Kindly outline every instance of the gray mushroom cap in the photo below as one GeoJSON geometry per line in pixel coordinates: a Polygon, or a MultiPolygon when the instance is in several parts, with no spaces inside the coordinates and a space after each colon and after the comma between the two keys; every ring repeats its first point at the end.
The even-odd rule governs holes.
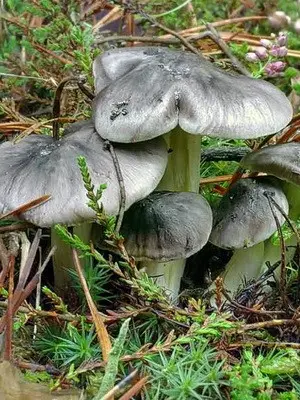
{"type": "Polygon", "coordinates": [[[242,167],[254,171],[264,172],[295,184],[300,185],[300,143],[291,142],[277,145],[268,146],[256,151],[254,151],[246,155],[240,162],[242,167]]]}
{"type": "MultiPolygon", "coordinates": [[[[56,142],[51,136],[39,135],[32,135],[15,144],[11,142],[6,142],[0,145],[0,214],[14,209],[27,202],[46,194],[51,194],[51,199],[45,203],[24,213],[21,217],[41,227],[51,226],[55,223],[62,223],[71,225],[81,221],[94,219],[95,214],[87,205],[88,201],[77,161],[77,156],[85,156],[91,175],[92,181],[96,188],[101,184],[106,183],[108,188],[103,192],[102,202],[105,210],[108,214],[115,215],[119,212],[120,196],[119,184],[112,159],[109,151],[104,149],[104,142],[95,131],[93,124],[89,121],[83,124],[72,126],[67,134],[56,142]]],[[[167,149],[164,141],[159,138],[144,143],[115,145],[115,149],[123,176],[126,193],[126,208],[135,202],[141,199],[154,190],[164,173],[167,162],[167,149]]]]}
{"type": "MultiPolygon", "coordinates": [[[[227,249],[237,249],[250,247],[269,238],[277,229],[275,220],[266,194],[273,198],[275,201],[283,210],[287,215],[289,208],[288,202],[280,186],[280,181],[274,178],[264,178],[250,179],[240,179],[223,197],[214,213],[214,219],[212,232],[209,241],[219,247],[227,249]]],[[[281,226],[284,221],[284,217],[273,204],[273,209],[281,226]]]]}
{"type": "Polygon", "coordinates": [[[210,206],[202,196],[195,193],[185,192],[154,192],[144,199],[132,205],[125,214],[121,230],[122,235],[125,237],[125,246],[129,254],[133,256],[138,260],[169,261],[188,257],[200,250],[208,240],[212,226],[212,214],[210,206]]]}
{"type": "Polygon", "coordinates": [[[186,133],[233,138],[253,138],[277,132],[285,126],[292,117],[292,107],[285,95],[273,85],[264,81],[231,74],[219,69],[205,59],[189,52],[177,51],[156,47],[136,47],[110,50],[97,57],[94,63],[94,72],[97,96],[94,101],[93,117],[96,129],[103,138],[118,142],[135,142],[147,140],[170,131],[179,125],[186,133]]]}

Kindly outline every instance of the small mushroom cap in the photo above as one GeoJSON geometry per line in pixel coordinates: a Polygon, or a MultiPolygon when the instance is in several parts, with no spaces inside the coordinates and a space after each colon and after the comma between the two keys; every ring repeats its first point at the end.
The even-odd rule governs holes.
{"type": "MultiPolygon", "coordinates": [[[[219,247],[226,249],[237,249],[250,247],[269,238],[277,229],[275,220],[266,194],[273,198],[275,201],[283,210],[287,215],[289,208],[288,202],[280,186],[280,181],[273,178],[258,178],[256,179],[241,179],[227,192],[221,200],[214,214],[214,220],[212,232],[209,241],[219,247]]],[[[281,226],[284,221],[284,217],[272,203],[273,209],[281,226]]]]}
{"type": "Polygon", "coordinates": [[[202,196],[195,193],[185,192],[154,192],[144,199],[134,204],[130,208],[125,214],[121,230],[122,235],[125,237],[125,246],[129,254],[133,256],[138,260],[146,260],[167,261],[186,258],[200,250],[208,240],[212,226],[212,214],[211,209],[208,203],[202,196]]]}
{"type": "MultiPolygon", "coordinates": [[[[93,124],[89,121],[84,124],[76,124],[69,129],[69,133],[56,142],[51,136],[39,135],[32,135],[15,144],[8,142],[1,144],[0,149],[0,214],[12,210],[29,201],[46,194],[51,194],[51,199],[45,203],[24,213],[21,217],[39,226],[45,227],[58,223],[71,225],[81,221],[95,219],[95,213],[87,205],[88,201],[77,161],[77,156],[85,156],[93,183],[97,189],[100,184],[107,183],[107,188],[103,193],[101,201],[107,213],[113,215],[118,214],[120,203],[120,193],[119,184],[110,152],[104,148],[104,142],[95,131],[93,124]]],[[[164,173],[168,158],[166,145],[164,140],[156,139],[148,142],[128,145],[118,144],[114,146],[123,176],[126,194],[126,208],[146,196],[156,187],[164,173]]]]}
{"type": "Polygon", "coordinates": [[[96,129],[103,138],[118,142],[135,142],[147,140],[170,131],[179,125],[186,133],[233,138],[253,138],[277,132],[285,126],[292,117],[292,107],[285,95],[273,85],[267,82],[225,72],[204,59],[192,53],[156,47],[137,47],[111,50],[97,57],[94,63],[94,71],[97,95],[94,101],[94,117],[96,129]]]}
{"type": "Polygon", "coordinates": [[[269,146],[263,148],[252,152],[246,155],[240,162],[242,167],[254,171],[264,172],[295,184],[300,185],[300,143],[291,142],[287,143],[269,146]]]}

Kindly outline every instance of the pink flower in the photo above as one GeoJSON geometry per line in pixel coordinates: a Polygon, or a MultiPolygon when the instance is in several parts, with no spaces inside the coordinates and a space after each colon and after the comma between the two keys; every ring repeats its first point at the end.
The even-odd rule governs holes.
{"type": "Polygon", "coordinates": [[[267,53],[267,49],[264,47],[258,47],[255,51],[256,56],[261,60],[266,59],[268,54],[267,53]]]}
{"type": "Polygon", "coordinates": [[[261,39],[260,41],[261,45],[267,49],[271,48],[273,44],[272,43],[270,40],[266,39],[261,39]]]}
{"type": "Polygon", "coordinates": [[[275,77],[280,76],[286,65],[287,64],[281,61],[275,61],[277,62],[273,62],[266,64],[264,70],[267,76],[271,77],[275,77]]]}
{"type": "Polygon", "coordinates": [[[245,55],[245,59],[249,62],[255,62],[259,61],[259,58],[256,53],[250,52],[245,55]]]}
{"type": "Polygon", "coordinates": [[[269,54],[270,54],[275,57],[285,57],[287,55],[288,51],[288,49],[284,46],[273,45],[271,49],[269,50],[269,54]]]}
{"type": "Polygon", "coordinates": [[[286,33],[284,32],[279,32],[278,37],[277,35],[276,41],[279,46],[286,46],[287,44],[288,38],[286,33]]]}

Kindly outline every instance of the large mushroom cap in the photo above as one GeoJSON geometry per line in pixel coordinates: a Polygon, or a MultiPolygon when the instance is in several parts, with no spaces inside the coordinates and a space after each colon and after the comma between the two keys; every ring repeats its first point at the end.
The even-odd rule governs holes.
{"type": "MultiPolygon", "coordinates": [[[[104,149],[104,142],[95,131],[92,123],[88,122],[71,127],[68,134],[56,142],[51,136],[37,135],[31,135],[17,144],[10,142],[3,143],[0,147],[0,213],[12,210],[29,201],[46,194],[51,194],[51,200],[23,214],[23,218],[39,226],[50,226],[56,223],[74,224],[81,221],[94,219],[95,214],[87,205],[88,201],[77,161],[77,156],[85,156],[91,175],[92,181],[96,188],[101,184],[106,183],[107,187],[103,194],[101,201],[107,213],[114,215],[118,214],[120,203],[120,189],[113,162],[109,151],[104,149]]],[[[123,176],[126,193],[126,208],[146,196],[156,187],[164,173],[167,162],[167,149],[164,141],[159,138],[148,142],[128,145],[115,144],[115,149],[123,176]]]]}
{"type": "Polygon", "coordinates": [[[122,226],[121,231],[125,238],[125,246],[129,254],[133,256],[138,260],[146,260],[167,261],[186,258],[200,250],[208,240],[211,231],[212,223],[212,214],[210,206],[202,196],[195,193],[181,192],[154,192],[144,199],[134,204],[130,208],[125,214],[122,226]]]}
{"type": "Polygon", "coordinates": [[[105,138],[117,142],[137,142],[147,140],[170,131],[178,125],[185,131],[192,134],[202,134],[227,138],[253,138],[277,132],[289,122],[292,116],[292,107],[285,95],[273,85],[264,81],[230,74],[219,69],[203,58],[191,53],[155,47],[137,47],[111,50],[97,57],[94,63],[94,71],[97,95],[94,101],[94,117],[96,130],[105,138]]]}
{"type": "Polygon", "coordinates": [[[300,143],[290,142],[290,143],[268,146],[248,154],[240,162],[242,167],[254,171],[261,171],[287,181],[300,185],[300,143]]]}
{"type": "MultiPolygon", "coordinates": [[[[288,202],[283,192],[280,187],[280,182],[274,178],[258,178],[256,179],[243,179],[238,181],[224,196],[221,200],[214,214],[214,220],[212,232],[209,241],[219,247],[227,249],[237,249],[250,247],[269,238],[277,229],[275,220],[266,194],[273,198],[275,201],[283,210],[287,214],[289,209],[288,202]]],[[[281,226],[284,221],[284,217],[272,203],[273,209],[281,226]]]]}

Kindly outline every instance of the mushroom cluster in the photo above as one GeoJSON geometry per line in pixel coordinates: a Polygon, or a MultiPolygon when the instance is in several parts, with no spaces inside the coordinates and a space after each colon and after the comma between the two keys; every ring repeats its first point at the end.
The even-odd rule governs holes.
{"type": "Polygon", "coordinates": [[[48,202],[21,215],[25,219],[39,226],[50,226],[56,223],[74,224],[93,219],[93,212],[86,206],[85,192],[76,163],[77,155],[85,156],[95,186],[106,182],[107,188],[101,201],[108,213],[116,215],[120,208],[119,184],[112,160],[104,147],[104,140],[113,141],[125,184],[127,213],[121,230],[127,238],[126,244],[130,252],[143,262],[151,262],[151,275],[156,276],[166,275],[161,270],[161,262],[171,278],[164,278],[163,283],[173,297],[177,295],[184,262],[180,261],[182,267],[178,269],[178,259],[182,260],[196,252],[207,242],[212,226],[211,209],[199,193],[199,174],[201,135],[216,136],[226,138],[254,138],[277,132],[288,124],[292,116],[292,108],[284,94],[270,83],[224,72],[213,65],[203,57],[183,51],[178,51],[157,47],[136,47],[110,50],[97,57],[94,63],[94,71],[96,95],[93,105],[93,120],[71,126],[59,140],[46,136],[32,135],[17,144],[8,141],[0,146],[0,212],[9,211],[36,197],[48,194],[52,196],[48,202]],[[164,191],[151,194],[155,190],[164,191]]]}

